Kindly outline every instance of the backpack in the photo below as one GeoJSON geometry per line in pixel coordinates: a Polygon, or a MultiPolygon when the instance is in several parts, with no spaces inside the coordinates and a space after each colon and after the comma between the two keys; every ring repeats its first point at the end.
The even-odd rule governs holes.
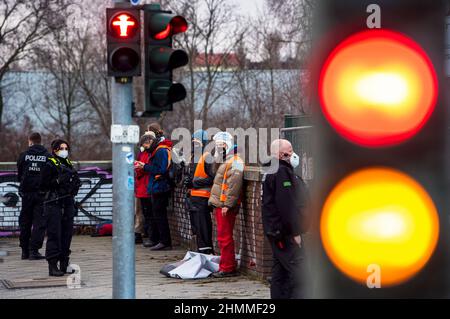
{"type": "Polygon", "coordinates": [[[185,165],[185,160],[179,153],[177,149],[173,149],[167,146],[160,146],[155,149],[151,155],[151,158],[153,158],[158,150],[165,147],[168,151],[168,170],[164,177],[166,178],[171,188],[177,187],[181,184],[183,177],[183,173],[185,165]]]}
{"type": "Polygon", "coordinates": [[[171,152],[171,166],[170,164],[168,175],[169,183],[171,187],[175,187],[180,185],[183,179],[183,174],[185,167],[185,159],[180,155],[178,150],[174,148],[171,152]]]}

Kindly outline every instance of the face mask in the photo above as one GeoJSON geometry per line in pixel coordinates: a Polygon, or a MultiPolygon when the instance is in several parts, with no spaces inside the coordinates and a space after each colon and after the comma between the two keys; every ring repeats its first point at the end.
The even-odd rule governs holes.
{"type": "Polygon", "coordinates": [[[290,162],[291,166],[295,169],[296,168],[300,165],[300,160],[299,156],[295,153],[293,153],[290,158],[290,162]]]}
{"type": "Polygon", "coordinates": [[[146,149],[142,146],[140,148],[140,152],[143,153],[146,149]]]}
{"type": "Polygon", "coordinates": [[[68,157],[68,151],[66,150],[62,150],[58,152],[57,155],[62,158],[65,159],[68,157]]]}

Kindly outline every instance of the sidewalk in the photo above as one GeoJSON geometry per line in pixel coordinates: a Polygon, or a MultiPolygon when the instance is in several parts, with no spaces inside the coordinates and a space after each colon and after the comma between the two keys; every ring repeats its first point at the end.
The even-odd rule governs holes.
{"type": "MultiPolygon", "coordinates": [[[[176,299],[239,298],[269,298],[269,287],[261,282],[248,279],[244,276],[224,279],[210,279],[194,281],[186,281],[168,278],[161,275],[159,271],[163,264],[182,259],[187,251],[183,250],[176,250],[165,252],[151,252],[140,245],[136,245],[136,296],[141,299],[160,298],[176,299]]],[[[47,288],[7,289],[0,282],[0,299],[19,298],[48,299],[94,299],[98,298],[107,299],[112,297],[112,237],[94,238],[87,236],[75,236],[73,240],[71,261],[81,267],[81,280],[83,284],[80,289],[70,289],[66,286],[47,288]]],[[[0,250],[7,251],[9,256],[3,257],[3,263],[0,262],[0,280],[17,280],[48,279],[48,270],[46,261],[35,261],[21,260],[18,239],[0,239],[0,250]]]]}

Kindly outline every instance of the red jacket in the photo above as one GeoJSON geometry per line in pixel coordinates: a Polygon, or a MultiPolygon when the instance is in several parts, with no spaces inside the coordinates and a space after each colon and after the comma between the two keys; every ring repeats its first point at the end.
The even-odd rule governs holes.
{"type": "MultiPolygon", "coordinates": [[[[135,196],[138,198],[147,198],[151,196],[147,193],[147,189],[149,182],[150,174],[139,168],[135,168],[135,196]]],[[[146,151],[142,152],[140,152],[137,157],[137,161],[139,161],[148,164],[149,162],[150,154],[146,151]]]]}

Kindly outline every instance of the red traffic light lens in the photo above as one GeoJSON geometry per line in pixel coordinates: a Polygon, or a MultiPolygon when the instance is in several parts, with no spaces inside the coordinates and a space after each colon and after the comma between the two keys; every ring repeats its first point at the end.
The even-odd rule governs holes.
{"type": "Polygon", "coordinates": [[[413,40],[399,33],[386,30],[370,30],[361,32],[349,37],[336,47],[328,58],[322,70],[319,85],[319,95],[323,112],[328,121],[336,131],[349,141],[367,147],[379,147],[395,145],[407,140],[419,132],[434,111],[438,93],[438,81],[433,65],[424,50],[413,40]]]}
{"type": "Polygon", "coordinates": [[[166,39],[171,36],[171,31],[172,29],[171,24],[168,24],[166,28],[162,31],[155,35],[154,34],[154,39],[158,40],[162,40],[166,39]]]}
{"type": "Polygon", "coordinates": [[[164,40],[176,34],[186,32],[188,28],[188,26],[187,22],[183,17],[179,16],[174,16],[167,25],[165,29],[158,33],[152,37],[156,40],[164,40]]]}
{"type": "Polygon", "coordinates": [[[135,36],[139,28],[137,19],[133,16],[127,13],[120,13],[112,18],[110,26],[112,31],[113,36],[119,38],[131,38],[135,36]]]}

